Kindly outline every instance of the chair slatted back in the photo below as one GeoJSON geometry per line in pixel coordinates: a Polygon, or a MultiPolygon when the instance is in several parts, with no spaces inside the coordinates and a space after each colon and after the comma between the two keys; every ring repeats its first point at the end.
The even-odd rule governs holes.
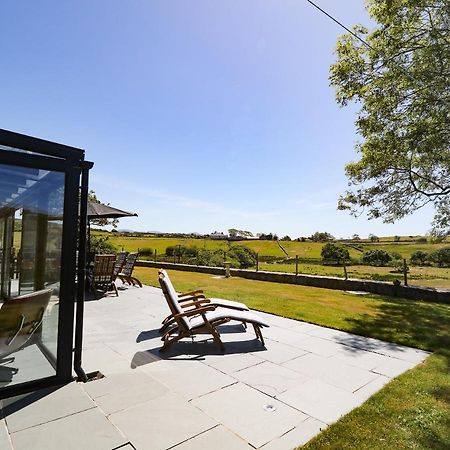
{"type": "Polygon", "coordinates": [[[114,277],[118,277],[117,276],[122,270],[126,260],[128,253],[129,252],[123,251],[118,253],[114,268],[114,277]]]}
{"type": "MultiPolygon", "coordinates": [[[[172,314],[176,315],[184,312],[183,308],[179,304],[178,300],[178,296],[170,280],[165,272],[161,271],[159,273],[159,282],[167,302],[172,314]]],[[[185,317],[176,320],[178,324],[181,328],[188,330],[192,327],[190,327],[189,319],[185,317]]]]}
{"type": "Polygon", "coordinates": [[[97,284],[101,284],[112,283],[114,280],[114,269],[116,258],[114,254],[108,255],[96,255],[94,262],[93,281],[97,284]]]}
{"type": "Polygon", "coordinates": [[[10,299],[5,302],[0,309],[0,338],[1,343],[0,350],[0,357],[17,350],[25,345],[39,328],[42,322],[45,311],[49,303],[53,290],[51,289],[46,289],[10,299]]]}
{"type": "Polygon", "coordinates": [[[124,276],[130,277],[132,274],[134,267],[136,261],[138,257],[138,253],[129,253],[126,258],[126,260],[121,272],[124,276]]]}

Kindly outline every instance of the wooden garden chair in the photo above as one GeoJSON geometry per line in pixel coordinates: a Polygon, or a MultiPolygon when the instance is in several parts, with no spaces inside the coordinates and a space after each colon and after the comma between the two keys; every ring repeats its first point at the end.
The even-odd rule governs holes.
{"type": "Polygon", "coordinates": [[[47,289],[16,297],[5,301],[0,309],[0,359],[1,359],[21,349],[32,342],[40,332],[45,311],[49,303],[53,290],[47,289]]]}
{"type": "Polygon", "coordinates": [[[126,259],[128,252],[124,251],[122,251],[117,254],[117,256],[114,267],[114,277],[116,278],[123,269],[126,259]]]}
{"type": "Polygon", "coordinates": [[[142,287],[142,283],[136,278],[132,276],[132,274],[136,261],[138,257],[138,253],[130,253],[126,258],[126,260],[122,270],[118,275],[118,278],[122,280],[122,282],[135,286],[136,284],[140,287],[142,287]]]}
{"type": "MultiPolygon", "coordinates": [[[[243,303],[217,298],[208,298],[204,295],[203,290],[195,290],[193,291],[177,294],[178,298],[178,302],[183,309],[191,308],[195,304],[191,303],[195,300],[196,304],[211,305],[217,307],[228,308],[243,311],[249,311],[248,306],[243,303]]],[[[173,323],[173,315],[171,314],[162,321],[162,326],[159,331],[163,334],[173,323]]],[[[168,274],[164,269],[160,269],[158,274],[162,274],[170,287],[171,290],[175,291],[175,290],[168,274]]]]}
{"type": "Polygon", "coordinates": [[[95,297],[97,298],[97,289],[107,291],[113,289],[118,297],[117,288],[114,281],[115,281],[114,269],[116,261],[116,257],[113,253],[109,255],[96,255],[94,261],[94,265],[92,279],[92,288],[94,292],[95,297]]]}
{"type": "Polygon", "coordinates": [[[159,280],[162,290],[172,314],[173,327],[166,331],[162,338],[164,344],[160,351],[164,352],[174,343],[184,338],[191,337],[198,334],[207,333],[211,334],[215,343],[224,351],[224,346],[217,328],[221,324],[234,320],[244,323],[252,323],[256,335],[265,346],[262,334],[261,327],[270,326],[248,311],[239,311],[235,309],[220,308],[210,304],[206,305],[198,300],[192,300],[192,309],[183,309],[180,304],[178,296],[171,283],[168,283],[164,273],[159,273],[159,280]]]}

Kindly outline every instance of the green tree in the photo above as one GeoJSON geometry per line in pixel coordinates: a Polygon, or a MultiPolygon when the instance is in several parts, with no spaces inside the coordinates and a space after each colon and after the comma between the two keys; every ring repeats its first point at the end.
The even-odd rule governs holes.
{"type": "Polygon", "coordinates": [[[447,0],[367,0],[367,8],[370,16],[378,25],[372,32],[359,25],[352,28],[355,36],[349,33],[339,37],[337,45],[337,62],[331,66],[330,84],[336,88],[336,100],[342,107],[353,101],[361,105],[356,121],[357,132],[363,139],[356,146],[360,159],[347,165],[346,172],[352,187],[339,200],[339,209],[349,209],[354,215],[365,209],[370,219],[382,217],[385,222],[393,222],[430,203],[435,207],[434,227],[446,229],[450,224],[450,84],[450,8],[447,0]]]}
{"type": "Polygon", "coordinates": [[[388,264],[392,259],[392,258],[389,254],[389,253],[384,250],[371,250],[364,253],[362,259],[363,263],[376,266],[384,266],[388,264]]]}
{"type": "MultiPolygon", "coordinates": [[[[114,228],[116,228],[119,221],[118,219],[117,219],[98,218],[100,219],[90,219],[90,223],[96,225],[101,226],[105,226],[109,225],[113,227],[114,228]]],[[[90,190],[88,194],[88,201],[95,203],[102,203],[97,197],[95,192],[94,190],[90,190]]]]}
{"type": "Polygon", "coordinates": [[[428,257],[429,257],[428,253],[420,250],[414,251],[411,255],[410,261],[412,265],[419,266],[423,266],[427,264],[428,257]]]}
{"type": "Polygon", "coordinates": [[[350,259],[349,251],[343,247],[332,243],[326,243],[322,248],[321,255],[322,259],[326,262],[334,262],[339,263],[347,261],[350,259]]]}
{"type": "Polygon", "coordinates": [[[326,232],[316,232],[309,238],[314,242],[324,242],[333,241],[335,238],[330,233],[326,232]]]}

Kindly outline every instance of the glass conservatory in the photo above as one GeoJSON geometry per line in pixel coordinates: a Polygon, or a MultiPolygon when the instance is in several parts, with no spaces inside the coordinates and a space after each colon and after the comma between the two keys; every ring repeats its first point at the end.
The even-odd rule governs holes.
{"type": "MultiPolygon", "coordinates": [[[[84,268],[87,189],[87,176],[92,163],[84,161],[84,151],[63,145],[7,131],[0,129],[0,396],[5,397],[72,380],[73,368],[74,331],[81,345],[81,323],[74,327],[75,303],[81,307],[81,320],[84,288],[84,268]]],[[[75,352],[78,346],[75,338],[75,352]]]]}

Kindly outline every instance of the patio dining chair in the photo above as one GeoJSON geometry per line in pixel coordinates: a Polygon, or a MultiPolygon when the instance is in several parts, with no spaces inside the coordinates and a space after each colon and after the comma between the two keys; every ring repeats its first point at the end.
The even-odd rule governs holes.
{"type": "Polygon", "coordinates": [[[126,260],[121,272],[118,274],[118,278],[123,282],[134,286],[137,285],[142,288],[142,283],[136,278],[132,276],[132,274],[136,261],[138,257],[138,253],[131,253],[127,255],[126,260]]]}
{"type": "MultiPolygon", "coordinates": [[[[228,308],[243,311],[247,311],[249,310],[248,306],[243,303],[217,298],[208,298],[204,295],[203,290],[195,290],[193,291],[177,294],[178,298],[178,302],[183,309],[191,308],[194,304],[193,301],[197,301],[195,304],[211,305],[217,307],[228,308]]],[[[159,331],[163,333],[173,324],[175,323],[173,319],[173,314],[170,314],[162,321],[162,325],[159,331]]],[[[162,274],[170,287],[171,291],[176,291],[168,274],[164,269],[160,269],[158,274],[162,274]]]]}
{"type": "Polygon", "coordinates": [[[255,315],[248,311],[241,311],[234,309],[222,308],[209,304],[206,305],[197,300],[192,300],[193,308],[189,310],[183,309],[179,302],[178,296],[173,287],[167,280],[164,273],[159,273],[159,281],[166,300],[171,311],[175,326],[166,331],[162,338],[164,344],[160,351],[164,352],[172,345],[182,339],[188,337],[192,337],[197,334],[208,333],[212,335],[214,343],[224,350],[224,346],[217,328],[220,325],[233,320],[245,323],[252,323],[257,339],[258,337],[265,346],[261,328],[269,325],[261,320],[255,315]]]}
{"type": "Polygon", "coordinates": [[[114,267],[114,277],[117,278],[117,277],[122,270],[125,263],[128,252],[124,251],[118,252],[114,267]]]}
{"type": "Polygon", "coordinates": [[[49,303],[53,289],[47,289],[16,297],[5,301],[0,309],[0,360],[30,344],[39,334],[45,311],[49,303]]]}
{"type": "Polygon", "coordinates": [[[92,281],[91,285],[94,292],[95,297],[97,298],[97,290],[102,290],[107,291],[113,289],[118,297],[117,288],[115,284],[115,280],[114,269],[116,261],[116,257],[113,253],[108,255],[96,255],[94,261],[93,273],[92,277],[92,281]]]}

